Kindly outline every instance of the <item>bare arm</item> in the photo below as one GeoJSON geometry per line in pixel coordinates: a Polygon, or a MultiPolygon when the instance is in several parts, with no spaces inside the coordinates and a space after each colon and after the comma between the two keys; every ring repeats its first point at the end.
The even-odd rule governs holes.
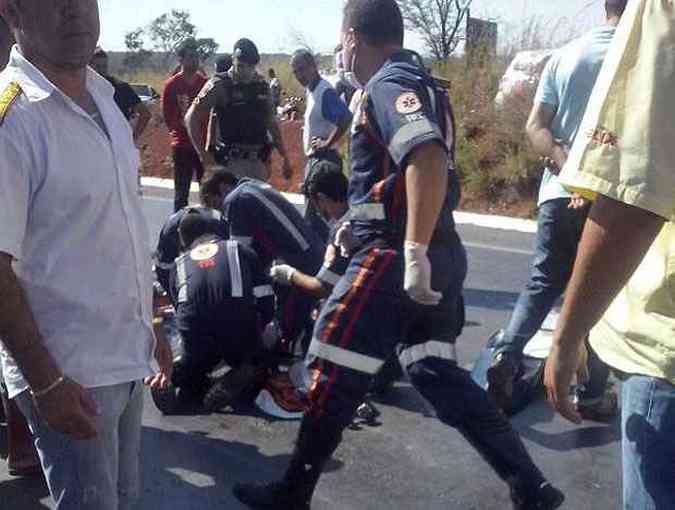
{"type": "Polygon", "coordinates": [[[557,142],[550,128],[552,122],[556,113],[555,109],[549,105],[544,103],[536,103],[531,112],[528,120],[526,129],[528,137],[536,152],[543,157],[552,159],[557,168],[550,168],[555,173],[559,172],[564,165],[567,158],[568,150],[557,142]]]}
{"type": "Polygon", "coordinates": [[[136,142],[139,139],[145,130],[152,116],[149,110],[146,105],[140,102],[134,107],[134,114],[138,115],[138,116],[134,129],[133,137],[136,142]]]}
{"type": "Polygon", "coordinates": [[[648,211],[601,196],[592,207],[579,248],[578,254],[562,311],[559,326],[554,337],[554,342],[561,345],[581,342],[593,326],[599,320],[618,293],[626,284],[640,263],[664,224],[664,219],[648,211]]]}
{"type": "Polygon", "coordinates": [[[416,149],[409,158],[406,173],[407,203],[407,213],[406,240],[424,245],[429,245],[441,210],[447,195],[448,177],[448,164],[447,155],[441,146],[435,143],[427,143],[416,149]]]}
{"type": "Polygon", "coordinates": [[[0,336],[6,349],[18,364],[31,388],[46,388],[62,375],[57,365],[42,343],[41,337],[22,288],[11,266],[11,256],[0,252],[0,336]]]}
{"type": "Polygon", "coordinates": [[[619,292],[624,287],[643,259],[664,224],[664,219],[650,212],[604,197],[599,197],[592,207],[580,244],[572,276],[568,286],[562,311],[553,339],[553,350],[546,368],[546,382],[549,398],[563,415],[573,421],[580,421],[579,417],[569,404],[567,397],[572,375],[577,367],[577,355],[585,337],[602,316],[619,292]]]}
{"type": "Polygon", "coordinates": [[[185,118],[185,123],[187,131],[195,149],[200,156],[203,163],[207,164],[212,162],[213,156],[207,152],[207,134],[209,121],[212,109],[217,105],[220,86],[210,81],[205,84],[203,89],[187,111],[185,118]]]}
{"type": "Polygon", "coordinates": [[[330,292],[317,277],[309,276],[297,270],[291,275],[290,284],[308,294],[321,299],[326,298],[330,293],[330,292]]]}
{"type": "Polygon", "coordinates": [[[33,391],[39,392],[49,389],[44,395],[35,398],[41,416],[51,428],[63,433],[71,435],[76,439],[89,439],[96,436],[96,428],[92,417],[97,411],[95,403],[82,387],[67,378],[58,383],[63,374],[44,345],[39,331],[22,288],[11,266],[12,257],[0,252],[0,336],[6,349],[14,359],[33,391]]]}

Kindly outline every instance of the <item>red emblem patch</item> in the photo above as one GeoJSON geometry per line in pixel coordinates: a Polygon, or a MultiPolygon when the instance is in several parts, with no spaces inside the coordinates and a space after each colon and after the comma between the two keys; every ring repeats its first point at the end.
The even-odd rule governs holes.
{"type": "Polygon", "coordinates": [[[414,113],[418,111],[422,108],[422,104],[417,95],[413,92],[407,92],[398,97],[396,101],[396,109],[398,113],[405,115],[414,113]]]}

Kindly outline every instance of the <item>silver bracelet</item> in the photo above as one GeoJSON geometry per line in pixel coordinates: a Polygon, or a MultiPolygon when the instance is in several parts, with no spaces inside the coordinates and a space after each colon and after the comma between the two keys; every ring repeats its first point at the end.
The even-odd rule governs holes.
{"type": "Polygon", "coordinates": [[[52,391],[65,382],[66,378],[63,374],[52,383],[44,389],[35,391],[31,389],[31,393],[34,398],[38,398],[42,397],[46,395],[52,391]]]}

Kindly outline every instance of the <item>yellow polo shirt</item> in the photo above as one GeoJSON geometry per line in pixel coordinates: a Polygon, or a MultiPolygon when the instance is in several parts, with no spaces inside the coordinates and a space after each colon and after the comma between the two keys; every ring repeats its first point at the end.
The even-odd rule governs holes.
{"type": "Polygon", "coordinates": [[[560,182],[570,189],[592,199],[599,194],[652,212],[664,218],[667,222],[638,269],[591,333],[592,346],[607,364],[625,372],[663,378],[675,384],[675,5],[674,0],[630,0],[602,69],[567,164],[561,174],[560,182]]]}

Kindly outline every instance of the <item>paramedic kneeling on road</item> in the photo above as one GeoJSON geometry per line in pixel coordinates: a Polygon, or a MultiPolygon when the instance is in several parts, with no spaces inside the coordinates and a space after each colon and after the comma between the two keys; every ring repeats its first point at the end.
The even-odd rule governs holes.
{"type": "Polygon", "coordinates": [[[170,388],[153,391],[153,397],[159,409],[170,414],[181,401],[192,400],[202,401],[206,409],[212,410],[228,405],[255,382],[263,354],[261,330],[272,319],[274,300],[270,280],[261,270],[255,253],[235,241],[220,239],[212,229],[213,223],[197,211],[189,211],[178,225],[183,254],[177,258],[171,273],[171,286],[176,307],[177,324],[184,346],[184,353],[176,363],[170,388]],[[233,369],[212,385],[209,381],[208,374],[223,360],[233,369]]]}

